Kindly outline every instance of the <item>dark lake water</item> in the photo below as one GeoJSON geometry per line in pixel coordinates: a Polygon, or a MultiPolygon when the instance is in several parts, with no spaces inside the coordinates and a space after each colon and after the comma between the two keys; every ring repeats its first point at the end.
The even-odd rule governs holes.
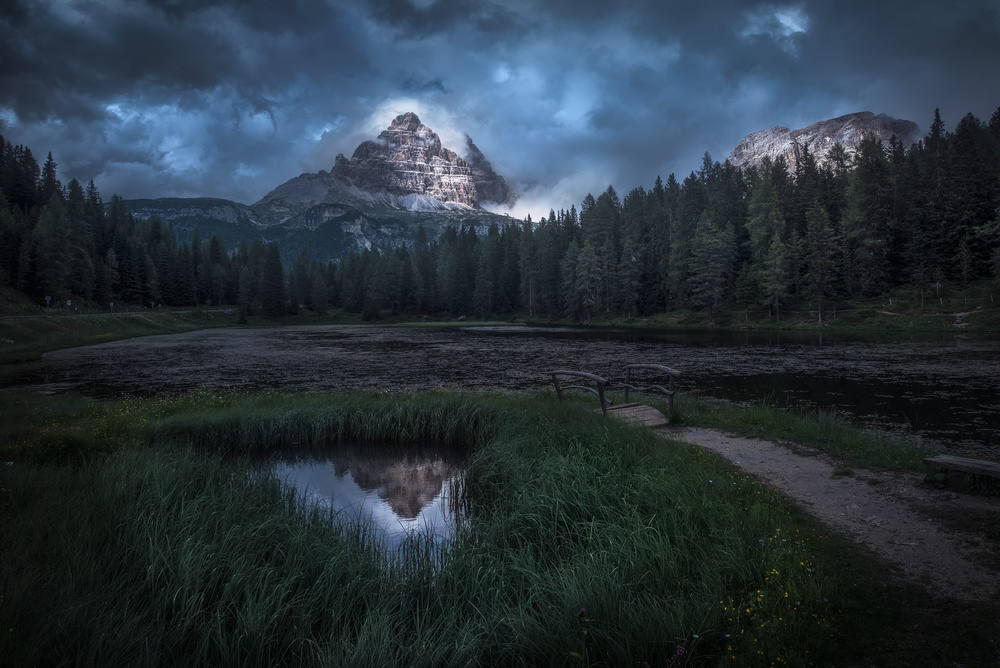
{"type": "Polygon", "coordinates": [[[799,332],[758,332],[522,327],[415,329],[369,326],[300,326],[292,327],[206,330],[178,335],[148,337],[47,353],[40,362],[4,372],[0,387],[22,391],[76,391],[96,396],[181,392],[196,388],[275,388],[285,390],[348,391],[362,389],[409,392],[440,388],[469,391],[531,391],[547,387],[546,369],[563,368],[585,370],[612,379],[620,378],[622,365],[634,362],[656,362],[683,371],[679,392],[743,401],[767,398],[784,404],[841,411],[875,427],[951,444],[952,449],[995,459],[1000,455],[1000,341],[971,335],[945,333],[925,336],[854,336],[799,332]]]}
{"type": "Polygon", "coordinates": [[[409,444],[405,446],[357,443],[301,448],[284,448],[265,454],[256,465],[272,468],[277,477],[303,497],[307,505],[329,513],[332,522],[367,522],[380,541],[391,549],[400,547],[408,537],[417,534],[430,537],[438,546],[449,538],[459,518],[451,494],[463,470],[468,452],[431,443],[409,444]]]}

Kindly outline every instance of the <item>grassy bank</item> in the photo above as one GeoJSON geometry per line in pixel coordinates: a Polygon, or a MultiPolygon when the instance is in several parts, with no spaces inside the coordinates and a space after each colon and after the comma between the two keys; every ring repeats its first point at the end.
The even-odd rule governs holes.
{"type": "Polygon", "coordinates": [[[221,311],[190,311],[186,312],[155,312],[124,314],[105,314],[61,315],[55,312],[51,315],[24,317],[11,317],[0,319],[0,365],[35,360],[47,351],[155,334],[172,334],[210,327],[236,325],[236,315],[228,315],[221,311]]]}
{"type": "Polygon", "coordinates": [[[345,396],[195,394],[176,398],[108,402],[20,397],[1,417],[23,416],[4,432],[0,455],[14,463],[0,468],[0,571],[2,579],[0,656],[13,665],[644,665],[934,665],[945,661],[988,666],[998,658],[978,617],[998,612],[952,607],[891,583],[884,568],[870,556],[822,530],[778,497],[699,449],[594,415],[589,402],[559,404],[547,396],[516,398],[432,394],[406,398],[365,394],[345,396]],[[238,460],[240,453],[287,444],[359,439],[403,443],[426,438],[474,449],[462,490],[473,514],[444,553],[414,539],[399,556],[386,552],[364,525],[340,526],[301,511],[301,500],[264,474],[254,474],[238,460]]]}
{"type": "MultiPolygon", "coordinates": [[[[820,325],[818,304],[807,300],[783,305],[778,312],[757,306],[747,307],[735,304],[721,304],[713,310],[714,321],[706,310],[678,310],[641,317],[623,318],[614,314],[597,315],[592,325],[652,328],[702,328],[784,330],[816,330],[840,332],[854,332],[901,333],[931,331],[964,332],[1000,332],[1000,289],[995,281],[984,281],[966,286],[950,285],[943,288],[939,294],[931,289],[921,290],[911,286],[898,286],[888,293],[874,298],[855,297],[823,303],[823,319],[820,325]]],[[[562,321],[566,324],[580,324],[574,321],[562,321]]]]}
{"type": "MultiPolygon", "coordinates": [[[[748,309],[722,306],[714,310],[714,323],[705,311],[677,311],[627,319],[609,314],[596,317],[592,325],[659,329],[692,328],[815,330],[842,332],[868,332],[894,335],[938,331],[961,333],[1000,332],[1000,292],[994,282],[983,282],[965,287],[949,286],[940,294],[904,286],[876,299],[854,299],[824,305],[824,326],[819,326],[816,305],[805,303],[784,309],[779,319],[765,309],[748,309]]],[[[148,312],[126,315],[96,314],[60,315],[58,310],[46,311],[10,289],[0,289],[0,364],[33,360],[50,350],[152,334],[177,333],[199,328],[241,325],[234,309],[200,309],[148,312]]],[[[364,321],[360,315],[335,308],[319,317],[304,309],[298,314],[275,319],[250,316],[248,326],[280,326],[326,324],[362,324],[419,327],[546,324],[580,325],[577,321],[558,319],[531,319],[520,313],[500,320],[484,321],[443,314],[433,316],[385,312],[376,321],[364,321]]]]}
{"type": "MultiPolygon", "coordinates": [[[[923,458],[938,453],[929,451],[904,438],[881,432],[861,428],[844,416],[831,411],[799,410],[780,407],[762,401],[745,405],[680,394],[676,399],[674,424],[714,428],[737,434],[782,442],[794,450],[800,446],[818,449],[843,459],[848,463],[876,470],[905,470],[923,472],[928,469],[922,462],[923,458]]],[[[664,412],[668,411],[667,402],[655,400],[647,402],[664,412]]]]}
{"type": "Polygon", "coordinates": [[[307,313],[275,319],[268,319],[261,316],[250,316],[245,323],[240,323],[235,308],[184,309],[115,314],[105,313],[92,313],[64,315],[54,310],[50,314],[8,317],[0,317],[0,364],[10,364],[35,360],[45,353],[54,350],[156,334],[173,334],[208,328],[240,326],[261,327],[339,324],[361,324],[361,317],[334,311],[320,318],[307,313]]]}

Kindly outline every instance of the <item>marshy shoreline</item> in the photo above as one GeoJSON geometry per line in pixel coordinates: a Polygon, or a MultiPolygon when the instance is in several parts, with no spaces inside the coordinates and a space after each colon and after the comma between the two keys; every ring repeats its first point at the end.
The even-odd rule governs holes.
{"type": "MultiPolygon", "coordinates": [[[[5,467],[0,470],[4,591],[0,653],[26,665],[109,665],[191,663],[466,665],[662,665],[684,647],[686,665],[933,665],[946,658],[970,665],[993,665],[999,656],[989,639],[997,606],[940,597],[892,576],[889,564],[802,513],[796,506],[729,463],[697,447],[596,415],[586,400],[558,403],[548,391],[519,396],[436,392],[405,396],[370,392],[341,395],[201,391],[178,396],[92,401],[71,395],[18,397],[3,409],[5,467]],[[414,540],[403,568],[385,570],[386,553],[362,523],[339,526],[301,512],[298,498],[273,478],[234,474],[230,457],[240,451],[298,443],[334,443],[345,439],[405,443],[424,438],[473,450],[460,492],[472,519],[442,551],[414,540]]],[[[681,397],[677,422],[682,425],[732,422],[740,410],[681,397]]],[[[810,416],[787,417],[788,412],[760,406],[743,417],[750,429],[797,430],[806,441],[810,416]]],[[[847,424],[835,439],[827,419],[815,432],[838,441],[858,437],[847,424]]],[[[900,449],[891,466],[910,468],[913,454],[900,449]]]]}
{"type": "MultiPolygon", "coordinates": [[[[917,490],[927,448],[882,431],[863,429],[835,411],[790,409],[765,400],[741,404],[679,394],[672,435],[602,419],[585,398],[559,403],[548,389],[505,394],[479,390],[381,391],[377,386],[353,392],[204,388],[109,397],[76,394],[67,386],[50,395],[8,390],[0,407],[0,624],[0,654],[18,665],[173,665],[177,664],[372,665],[769,665],[994,666],[1000,658],[993,634],[1000,609],[988,596],[958,596],[901,573],[899,564],[834,523],[821,524],[808,500],[695,444],[691,434],[710,430],[779,446],[787,454],[831,461],[833,476],[857,481],[906,477],[917,490]],[[415,534],[397,554],[364,521],[333,522],[273,476],[241,468],[242,453],[306,444],[334,448],[341,442],[393,443],[396,448],[427,440],[470,451],[469,466],[455,490],[471,517],[444,546],[415,534]]],[[[219,326],[219,319],[191,313],[176,322],[141,316],[90,319],[94,329],[75,333],[76,321],[43,323],[50,333],[12,359],[103,339],[219,326]]],[[[990,507],[965,516],[930,503],[923,514],[955,530],[945,535],[995,553],[1000,546],[1000,514],[990,507]]],[[[451,346],[440,353],[456,364],[468,353],[451,346]]],[[[995,562],[977,564],[996,574],[995,562]]]]}

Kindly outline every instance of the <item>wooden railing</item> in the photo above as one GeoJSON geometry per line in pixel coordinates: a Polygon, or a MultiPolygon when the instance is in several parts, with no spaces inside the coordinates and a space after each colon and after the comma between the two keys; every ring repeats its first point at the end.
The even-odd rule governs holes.
{"type": "MultiPolygon", "coordinates": [[[[577,389],[595,394],[600,400],[602,412],[606,417],[608,406],[615,405],[606,396],[606,389],[609,385],[624,387],[624,402],[628,403],[630,392],[645,392],[656,391],[668,397],[669,412],[672,417],[676,390],[675,379],[683,375],[680,371],[658,364],[635,363],[623,366],[625,377],[624,382],[614,383],[602,377],[585,372],[569,370],[554,370],[547,372],[551,378],[558,397],[561,402],[564,390],[577,389]],[[667,385],[641,381],[634,377],[641,372],[650,372],[661,377],[667,376],[667,385]],[[590,382],[594,386],[581,384],[573,385],[563,385],[560,381],[561,376],[590,382]]],[[[650,374],[642,374],[648,378],[650,374]]]]}
{"type": "Polygon", "coordinates": [[[597,395],[601,404],[602,413],[607,416],[607,406],[613,402],[606,400],[605,389],[609,382],[608,380],[596,375],[584,372],[568,370],[553,370],[548,372],[551,377],[553,383],[559,400],[562,401],[563,397],[563,391],[573,389],[583,390],[597,395]],[[567,376],[594,382],[594,387],[583,385],[576,385],[562,386],[559,380],[559,376],[567,376]]]}
{"type": "Polygon", "coordinates": [[[657,391],[668,397],[669,413],[672,418],[674,398],[676,391],[675,379],[681,376],[681,372],[665,366],[657,364],[636,363],[624,366],[625,380],[620,384],[624,389],[624,401],[628,403],[630,391],[641,392],[657,391]],[[667,387],[657,384],[639,385],[633,384],[633,372],[651,371],[666,375],[669,379],[667,387]]]}

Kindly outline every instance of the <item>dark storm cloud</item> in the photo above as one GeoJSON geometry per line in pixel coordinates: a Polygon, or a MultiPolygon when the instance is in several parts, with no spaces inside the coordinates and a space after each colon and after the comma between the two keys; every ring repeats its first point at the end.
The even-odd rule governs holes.
{"type": "Polygon", "coordinates": [[[937,106],[950,128],[969,110],[987,119],[1000,102],[1000,14],[996,0],[862,2],[858,0],[750,3],[734,0],[690,2],[578,0],[369,0],[363,3],[346,0],[13,0],[1,4],[0,126],[7,138],[41,153],[52,150],[63,178],[96,178],[100,189],[129,197],[215,195],[250,202],[299,172],[329,169],[337,152],[351,153],[358,142],[381,132],[395,114],[414,109],[451,147],[460,150],[467,132],[502,174],[521,191],[532,213],[569,205],[612,184],[622,193],[675,171],[680,179],[698,166],[706,150],[720,161],[745,134],[779,124],[794,127],[856,111],[867,110],[913,120],[926,129],[937,106]]]}
{"type": "Polygon", "coordinates": [[[531,24],[529,17],[519,15],[498,3],[484,2],[477,0],[440,0],[436,2],[416,4],[408,0],[372,0],[371,5],[371,17],[381,24],[392,27],[396,32],[396,36],[403,39],[419,39],[438,34],[452,34],[472,31],[480,34],[502,39],[525,32],[531,24]]]}
{"type": "Polygon", "coordinates": [[[429,80],[422,80],[411,78],[402,82],[401,87],[403,91],[410,92],[439,92],[445,94],[450,92],[445,86],[443,82],[440,78],[436,78],[429,80]]]}
{"type": "Polygon", "coordinates": [[[108,98],[120,95],[141,95],[156,99],[184,99],[193,91],[206,91],[225,83],[241,86],[248,99],[274,88],[282,89],[297,72],[299,59],[319,60],[326,55],[330,42],[351,44],[354,40],[348,26],[342,24],[331,8],[322,2],[182,2],[155,0],[148,2],[32,3],[27,23],[11,33],[7,47],[15,64],[0,73],[4,101],[22,118],[33,120],[52,115],[64,118],[77,114],[91,118],[108,98]]]}

